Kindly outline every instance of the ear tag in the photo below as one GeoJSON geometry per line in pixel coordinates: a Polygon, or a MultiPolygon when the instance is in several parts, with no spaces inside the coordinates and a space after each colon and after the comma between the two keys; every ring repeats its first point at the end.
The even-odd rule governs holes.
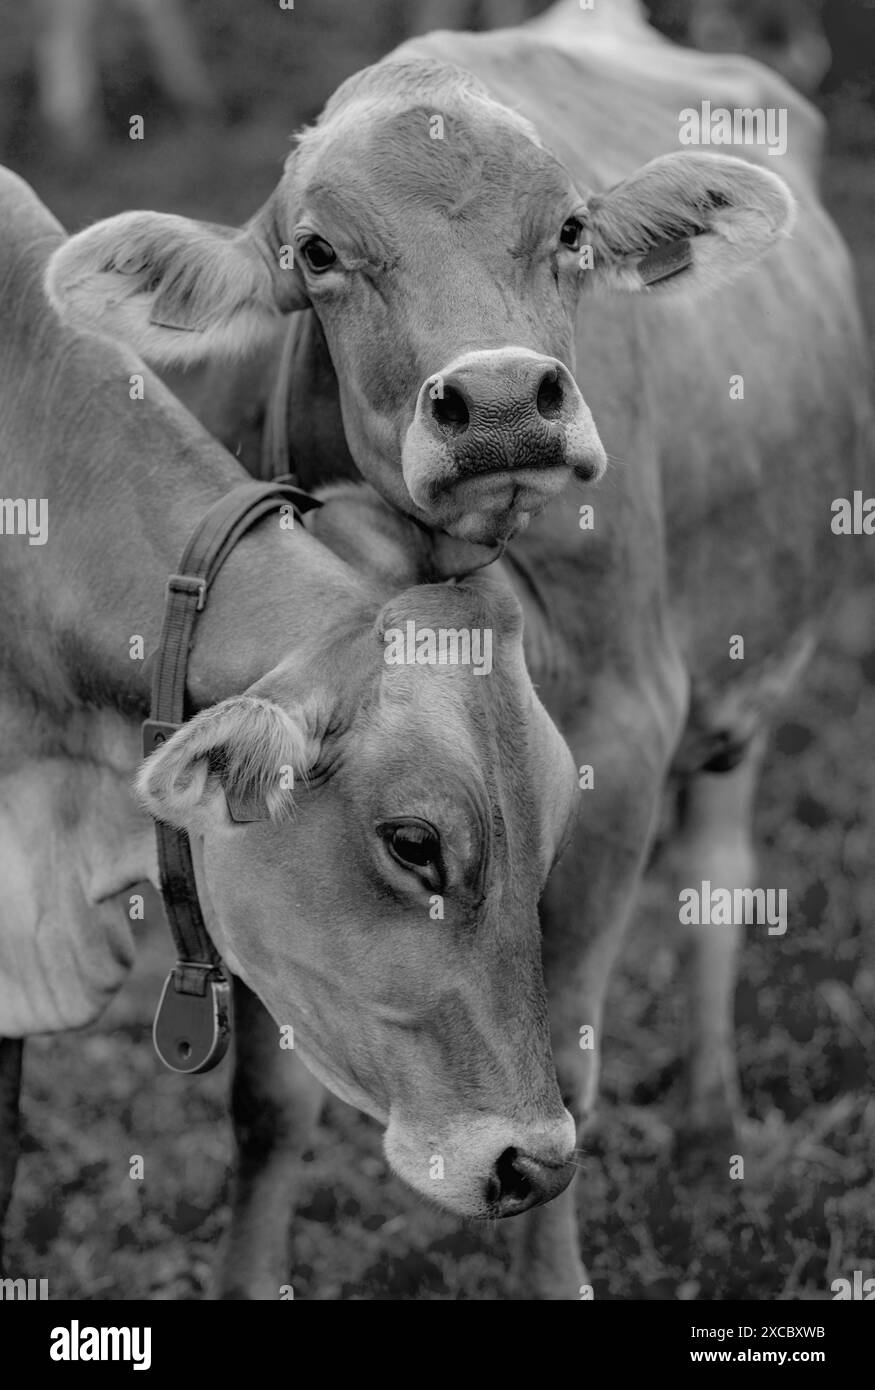
{"type": "Polygon", "coordinates": [[[693,259],[690,239],[684,238],[654,248],[637,263],[637,270],[643,282],[648,286],[679,274],[692,265],[693,259]]]}
{"type": "Polygon", "coordinates": [[[171,971],[165,982],[153,1025],[153,1042],[159,1058],[172,1071],[182,1074],[207,1072],[221,1061],[229,1045],[231,1026],[231,997],[229,981],[214,967],[181,963],[171,971]],[[200,993],[186,992],[199,987],[200,993]]]}
{"type": "Polygon", "coordinates": [[[199,323],[193,323],[172,322],[169,315],[165,314],[160,315],[153,313],[149,319],[149,325],[169,330],[183,332],[195,332],[202,331],[203,325],[199,323]]]}
{"type": "Polygon", "coordinates": [[[225,798],[230,820],[237,824],[247,824],[265,821],[269,819],[264,801],[259,801],[255,795],[247,796],[231,793],[225,788],[225,798]]]}
{"type": "Polygon", "coordinates": [[[208,327],[209,319],[208,315],[202,315],[197,319],[182,306],[175,309],[170,295],[165,290],[156,296],[150,313],[149,322],[152,326],[183,332],[202,332],[208,327]]]}

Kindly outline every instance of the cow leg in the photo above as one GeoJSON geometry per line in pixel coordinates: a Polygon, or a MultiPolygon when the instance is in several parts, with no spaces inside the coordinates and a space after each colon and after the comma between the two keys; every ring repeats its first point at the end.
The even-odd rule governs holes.
{"type": "Polygon", "coordinates": [[[551,1202],[513,1219],[514,1261],[511,1278],[511,1291],[519,1300],[572,1300],[580,1298],[590,1281],[581,1257],[576,1198],[580,1178],[577,1174],[567,1189],[551,1202]]]}
{"type": "Polygon", "coordinates": [[[0,1273],[3,1273],[3,1230],[6,1216],[10,1202],[20,1147],[20,1118],[19,1103],[21,1086],[23,1047],[23,1039],[0,1039],[0,1273]]]}
{"type": "MultiPolygon", "coordinates": [[[[604,726],[588,723],[580,737],[570,740],[572,748],[599,750],[594,789],[582,791],[580,822],[573,841],[549,880],[542,904],[544,966],[549,1000],[554,1057],[563,1098],[576,1119],[580,1144],[593,1111],[597,1089],[604,1002],[611,971],[619,952],[635,900],[655,821],[678,716],[659,729],[652,727],[646,710],[624,730],[611,721],[604,726]]],[[[518,1297],[543,1300],[577,1300],[589,1279],[580,1258],[574,1189],[585,1176],[585,1157],[579,1165],[584,1170],[559,1198],[514,1220],[519,1232],[512,1283],[518,1297]]]]}
{"type": "Polygon", "coordinates": [[[237,1148],[237,1161],[229,1236],[220,1281],[221,1298],[278,1300],[281,1286],[289,1283],[289,1230],[297,1193],[300,1156],[309,1143],[321,1109],[325,1089],[307,1071],[294,1052],[281,1049],[279,1029],[253,993],[235,977],[234,990],[236,1053],[232,1095],[232,1116],[237,1148]]]}
{"type": "MultiPolygon", "coordinates": [[[[685,935],[685,972],[689,1095],[685,1128],[694,1136],[729,1137],[735,1132],[742,1113],[734,1043],[734,1006],[737,960],[742,928],[737,925],[693,925],[680,928],[685,935]]],[[[765,742],[764,736],[753,740],[741,762],[729,772],[701,772],[688,780],[679,797],[679,825],[670,860],[677,889],[694,888],[701,893],[705,880],[714,888],[738,889],[754,887],[756,861],[752,841],[753,800],[765,742]]]]}
{"type": "Polygon", "coordinates": [[[98,126],[97,97],[99,78],[95,33],[96,0],[40,0],[35,38],[35,57],[38,98],[41,115],[56,139],[69,149],[80,153],[88,149],[94,140],[98,126]]]}
{"type": "MultiPolygon", "coordinates": [[[[599,871],[597,876],[605,891],[597,920],[594,907],[583,906],[579,918],[572,904],[596,901],[586,880],[592,845],[584,853],[585,836],[570,847],[566,854],[575,859],[575,873],[558,871],[549,884],[542,909],[545,943],[545,971],[550,1007],[554,1055],[562,1097],[576,1120],[578,1146],[582,1146],[595,1107],[599,1073],[604,1002],[611,971],[622,942],[640,872],[630,863],[611,894],[599,871]],[[547,947],[558,914],[562,914],[560,926],[567,928],[569,920],[586,921],[585,911],[596,924],[595,936],[585,951],[565,937],[559,950],[547,947]],[[581,1034],[581,1028],[592,1029],[591,1034],[581,1034]]],[[[543,1300],[577,1300],[590,1280],[581,1258],[575,1196],[581,1177],[579,1173],[560,1197],[515,1219],[517,1230],[512,1287],[518,1298],[543,1300]]],[[[579,1167],[585,1168],[585,1159],[579,1159],[579,1167]]]]}

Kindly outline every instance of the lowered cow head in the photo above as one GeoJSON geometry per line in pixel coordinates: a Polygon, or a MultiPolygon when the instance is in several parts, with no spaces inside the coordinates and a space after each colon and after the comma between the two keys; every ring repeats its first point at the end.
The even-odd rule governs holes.
{"type": "Polygon", "coordinates": [[[336,1094],[386,1123],[386,1152],[393,1166],[414,1188],[459,1213],[508,1216],[557,1194],[569,1181],[575,1128],[560,1099],[550,1050],[537,900],[568,832],[578,789],[570,753],[533,691],[522,657],[520,609],[492,580],[465,586],[424,586],[402,592],[373,617],[302,650],[246,692],[198,714],[144,764],[137,783],[141,800],[155,816],[189,832],[201,898],[214,940],[234,971],[259,995],[279,1025],[293,1025],[295,1046],[312,1071],[336,1094]]]}
{"type": "Polygon", "coordinates": [[[52,258],[47,289],[62,314],[123,336],[159,368],[250,352],[283,314],[313,306],[338,377],[340,406],[349,449],[363,475],[396,507],[456,537],[489,544],[509,538],[562,487],[570,475],[594,479],[605,469],[605,450],[574,377],[574,323],[581,287],[625,290],[721,282],[751,262],[789,226],[793,201],[779,177],[738,159],[685,152],[659,157],[607,192],[578,188],[526,119],[495,100],[469,73],[434,61],[388,61],[342,85],[315,126],[302,134],[273,196],[247,226],[239,232],[162,214],[128,212],[75,236],[52,258]]]}

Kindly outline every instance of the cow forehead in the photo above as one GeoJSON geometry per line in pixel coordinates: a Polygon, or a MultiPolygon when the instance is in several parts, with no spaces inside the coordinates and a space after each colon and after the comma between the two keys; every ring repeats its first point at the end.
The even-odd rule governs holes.
{"type": "Polygon", "coordinates": [[[488,812],[493,829],[508,820],[511,837],[525,836],[531,845],[542,846],[549,860],[564,832],[574,785],[573,763],[565,742],[534,693],[523,658],[521,612],[513,595],[488,580],[465,585],[422,586],[394,598],[381,610],[375,631],[385,653],[406,658],[383,661],[376,724],[381,741],[396,750],[396,767],[409,761],[421,776],[439,774],[442,787],[464,786],[488,812]]]}
{"type": "MultiPolygon", "coordinates": [[[[283,180],[297,209],[312,196],[346,197],[364,204],[378,202],[384,210],[408,213],[415,202],[440,206],[451,214],[456,206],[465,206],[475,196],[487,206],[514,203],[524,191],[527,199],[540,201],[567,198],[571,181],[561,164],[543,147],[534,128],[454,69],[441,69],[445,74],[430,103],[421,85],[410,92],[387,90],[383,82],[360,85],[346,101],[330,105],[318,124],[302,135],[283,180]]],[[[384,71],[406,70],[409,66],[430,68],[432,64],[388,65],[384,71]]]]}
{"type": "Polygon", "coordinates": [[[326,106],[315,126],[304,132],[300,142],[302,148],[319,132],[329,128],[337,129],[348,115],[347,125],[359,124],[370,114],[403,114],[416,107],[428,108],[432,112],[444,109],[473,112],[481,116],[500,116],[503,122],[514,126],[517,132],[536,144],[540,143],[536,128],[518,112],[496,100],[483,84],[472,74],[451,64],[429,59],[408,61],[383,61],[354,75],[339,87],[326,106]]]}
{"type": "Polygon", "coordinates": [[[299,209],[315,199],[334,200],[338,208],[356,203],[380,206],[384,216],[407,215],[417,206],[436,207],[450,215],[475,200],[486,208],[512,206],[523,196],[527,202],[554,202],[568,199],[571,187],[567,173],[552,156],[502,121],[472,119],[469,114],[441,114],[443,134],[439,140],[428,135],[435,113],[419,107],[369,121],[356,119],[349,131],[325,131],[317,162],[304,164],[292,177],[293,203],[299,209]]]}
{"type": "Polygon", "coordinates": [[[486,871],[492,890],[508,888],[522,898],[537,896],[565,833],[573,796],[573,765],[564,741],[536,700],[524,700],[522,691],[508,690],[508,681],[462,675],[451,668],[397,668],[383,678],[380,701],[355,745],[357,767],[382,815],[419,815],[435,824],[477,872],[486,871]]]}
{"type": "Polygon", "coordinates": [[[426,625],[482,627],[489,625],[501,640],[520,646],[522,633],[522,609],[513,591],[507,586],[490,577],[474,577],[465,583],[421,584],[395,595],[383,605],[376,623],[378,633],[411,619],[426,625]]]}

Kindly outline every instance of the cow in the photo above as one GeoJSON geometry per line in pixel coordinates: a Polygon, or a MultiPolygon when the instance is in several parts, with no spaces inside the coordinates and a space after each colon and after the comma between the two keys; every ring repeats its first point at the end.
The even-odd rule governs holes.
{"type": "MultiPolygon", "coordinates": [[[[562,1094],[584,1134],[596,1095],[605,992],[665,803],[676,812],[670,861],[680,891],[709,883],[723,892],[756,888],[751,809],[771,714],[799,676],[850,570],[856,542],[831,530],[832,503],[857,487],[872,433],[866,350],[847,251],[817,196],[823,125],[811,106],[775,75],[747,60],[683,51],[641,27],[628,5],[610,22],[562,4],[529,27],[486,35],[440,33],[408,44],[342,88],[300,143],[266,208],[238,233],[148,213],[123,214],[71,238],[51,259],[47,286],[62,315],[129,339],[164,369],[217,352],[270,362],[267,421],[249,421],[264,473],[285,470],[291,455],[307,485],[357,468],[398,511],[435,531],[425,573],[480,564],[510,541],[491,569],[523,603],[527,667],[581,768],[581,810],[571,845],[551,876],[540,906],[554,1050],[562,1094]],[[678,148],[682,117],[707,99],[713,108],[785,111],[790,141],[783,152],[748,143],[740,160],[678,148]],[[560,473],[591,480],[612,460],[600,485],[569,500],[560,473]],[[296,269],[280,269],[279,248],[298,239],[296,269]],[[441,118],[445,140],[431,140],[431,118],[441,118]],[[553,421],[537,405],[553,389],[553,421]]],[[[735,920],[707,931],[691,922],[689,1125],[726,1151],[742,1109],[732,1043],[735,961],[742,928],[735,920]]],[[[528,1297],[575,1298],[583,1280],[571,1187],[520,1221],[528,1297]]],[[[192,388],[211,416],[207,379],[234,389],[235,364],[217,363],[192,388]]],[[[361,565],[368,545],[349,526],[334,548],[361,565]]]]}
{"type": "MultiPolygon", "coordinates": [[[[734,59],[705,59],[673,48],[630,20],[623,5],[619,46],[614,28],[579,11],[575,26],[562,26],[563,47],[527,28],[486,35],[440,34],[414,41],[342,85],[315,126],[302,134],[273,195],[240,232],[163,214],[126,213],[85,230],[61,248],[49,267],[48,292],[59,311],[89,326],[121,335],[158,369],[196,365],[207,357],[256,353],[273,340],[278,319],[312,306],[335,368],[343,430],[356,467],[397,508],[458,540],[490,547],[510,540],[573,477],[588,482],[604,474],[606,453],[587,400],[596,373],[585,325],[599,324],[598,291],[620,297],[662,283],[682,298],[700,286],[726,283],[767,251],[789,226],[792,200],[762,149],[759,164],[679,148],[677,112],[701,92],[773,103],[794,105],[793,94],[775,78],[734,59]],[[622,75],[638,66],[656,75],[626,91],[622,75]],[[690,255],[685,270],[677,265],[682,246],[690,255]]],[[[814,114],[793,114],[800,127],[814,114]]]]}
{"type": "MultiPolygon", "coordinates": [[[[384,1124],[388,1160],[410,1185],[463,1216],[508,1216],[555,1195],[573,1173],[574,1123],[561,1102],[552,1058],[540,950],[538,899],[564,842],[579,794],[571,755],[534,691],[523,661],[521,608],[504,586],[484,576],[464,585],[405,585],[390,564],[392,513],[373,523],[384,565],[370,574],[354,569],[304,529],[263,521],[237,544],[210,590],[191,651],[186,688],[194,716],[141,766],[140,723],[149,708],[149,660],[158,640],[165,584],[204,511],[248,476],[126,347],[59,324],[41,290],[46,261],[64,239],[60,227],[21,179],[4,170],[0,174],[0,485],[3,489],[0,580],[4,597],[0,679],[0,1218],[9,1202],[23,1037],[82,1026],[95,1019],[125,978],[133,956],[129,893],[156,869],[151,815],[188,832],[211,937],[235,976],[241,1039],[234,1090],[240,1178],[226,1277],[228,1295],[279,1297],[288,1221],[276,1180],[316,1112],[323,1084],[384,1124]],[[389,637],[444,627],[463,643],[489,633],[489,663],[389,661],[389,637]],[[264,1149],[278,1089],[299,1120],[264,1149]],[[280,1049],[278,1026],[294,1028],[295,1057],[280,1049]],[[435,1151],[445,1164],[441,1183],[429,1176],[435,1151]]],[[[329,497],[322,526],[340,532],[329,497]]],[[[353,529],[372,525],[361,503],[353,529]]]]}

